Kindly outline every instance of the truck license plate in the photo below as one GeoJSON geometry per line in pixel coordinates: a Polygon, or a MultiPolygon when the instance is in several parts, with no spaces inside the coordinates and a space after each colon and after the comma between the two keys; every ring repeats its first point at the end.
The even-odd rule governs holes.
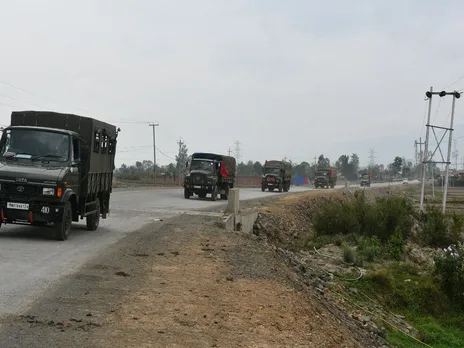
{"type": "Polygon", "coordinates": [[[194,188],[200,189],[201,187],[202,186],[196,185],[195,184],[194,188]]]}
{"type": "Polygon", "coordinates": [[[10,209],[27,210],[29,210],[29,204],[19,203],[7,202],[7,208],[10,209]]]}

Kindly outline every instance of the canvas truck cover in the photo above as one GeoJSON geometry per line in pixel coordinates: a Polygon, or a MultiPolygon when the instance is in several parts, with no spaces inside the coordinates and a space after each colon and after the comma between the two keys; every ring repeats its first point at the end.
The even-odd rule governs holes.
{"type": "Polygon", "coordinates": [[[319,168],[321,169],[317,169],[317,175],[325,175],[323,174],[328,173],[330,177],[336,177],[336,169],[332,168],[319,168]]]}
{"type": "Polygon", "coordinates": [[[270,161],[266,161],[264,165],[265,168],[276,168],[283,169],[284,171],[284,175],[287,176],[291,176],[292,174],[292,166],[289,162],[274,160],[268,160],[270,161]]]}
{"type": "Polygon", "coordinates": [[[198,159],[208,159],[217,161],[221,161],[223,162],[229,178],[235,178],[236,168],[236,161],[234,157],[229,156],[210,153],[195,153],[191,155],[191,160],[198,159]]]}
{"type": "Polygon", "coordinates": [[[89,153],[88,159],[83,168],[85,172],[112,172],[114,169],[114,160],[116,149],[117,128],[113,125],[92,118],[71,114],[67,114],[44,111],[16,111],[11,113],[11,126],[29,126],[51,128],[70,131],[78,134],[87,145],[89,153]]]}

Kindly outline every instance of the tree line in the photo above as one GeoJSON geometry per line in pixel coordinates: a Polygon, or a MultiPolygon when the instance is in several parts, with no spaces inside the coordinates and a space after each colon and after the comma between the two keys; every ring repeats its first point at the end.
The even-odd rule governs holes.
{"type": "MultiPolygon", "coordinates": [[[[360,171],[360,163],[359,156],[355,153],[348,155],[341,155],[337,160],[333,161],[321,154],[314,163],[304,161],[299,163],[288,160],[292,165],[293,176],[301,176],[313,178],[318,168],[326,168],[331,167],[336,169],[341,176],[348,180],[358,180],[360,171]]],[[[188,149],[186,144],[182,144],[176,157],[174,162],[167,165],[153,167],[153,161],[149,160],[136,161],[134,165],[123,164],[115,170],[116,177],[137,179],[139,177],[153,175],[155,168],[157,176],[162,176],[176,178],[184,173],[185,169],[185,164],[188,158],[188,149]]],[[[383,180],[389,178],[400,177],[418,177],[420,170],[418,166],[414,166],[411,162],[400,156],[396,156],[391,163],[386,165],[382,164],[371,164],[366,168],[371,174],[373,180],[383,180]]],[[[250,160],[246,162],[241,162],[237,164],[237,175],[244,176],[259,176],[262,174],[264,162],[250,160]]]]}

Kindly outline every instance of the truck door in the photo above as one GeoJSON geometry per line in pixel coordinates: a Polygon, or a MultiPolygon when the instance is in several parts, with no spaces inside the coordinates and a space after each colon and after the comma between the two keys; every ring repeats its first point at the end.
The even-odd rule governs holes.
{"type": "Polygon", "coordinates": [[[68,184],[67,186],[73,190],[79,198],[80,192],[80,180],[82,168],[81,144],[80,139],[76,137],[72,137],[72,149],[71,156],[72,154],[71,163],[69,177],[67,178],[68,184]]]}

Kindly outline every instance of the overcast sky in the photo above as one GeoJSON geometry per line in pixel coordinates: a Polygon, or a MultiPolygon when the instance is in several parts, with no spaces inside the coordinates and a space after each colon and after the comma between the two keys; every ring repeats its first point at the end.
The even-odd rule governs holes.
{"type": "MultiPolygon", "coordinates": [[[[0,0],[0,124],[8,124],[11,110],[37,109],[76,113],[113,122],[122,128],[118,145],[117,165],[152,158],[152,134],[148,121],[157,121],[158,164],[168,164],[177,152],[177,142],[181,136],[191,151],[225,152],[240,140],[243,160],[261,160],[287,157],[296,161],[313,161],[313,157],[322,153],[334,160],[343,153],[358,152],[362,164],[368,162],[369,148],[376,150],[376,161],[388,163],[397,155],[413,158],[413,141],[426,134],[423,125],[425,106],[424,95],[431,85],[439,91],[464,76],[464,48],[459,40],[463,31],[464,1],[403,0],[399,1],[353,0],[326,1],[296,0],[194,0],[148,0],[12,1],[0,0]]],[[[448,124],[451,101],[449,97],[433,105],[432,120],[441,125],[448,124]]],[[[464,98],[457,100],[456,123],[463,124],[464,98]]],[[[464,89],[464,78],[448,88],[464,89]]],[[[464,156],[464,142],[458,147],[464,156]]]]}

